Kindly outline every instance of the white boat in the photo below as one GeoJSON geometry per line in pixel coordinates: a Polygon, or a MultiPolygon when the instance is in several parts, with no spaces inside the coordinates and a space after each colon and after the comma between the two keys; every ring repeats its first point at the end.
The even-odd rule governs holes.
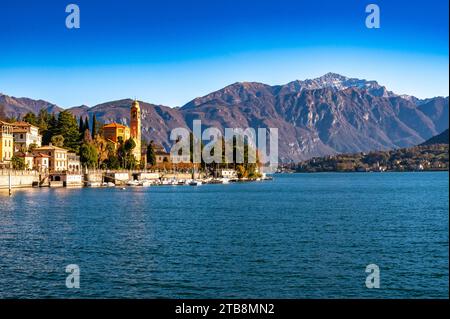
{"type": "Polygon", "coordinates": [[[86,185],[88,187],[100,187],[101,185],[101,183],[99,182],[87,182],[86,185]]]}
{"type": "Polygon", "coordinates": [[[191,186],[200,186],[202,185],[202,181],[198,180],[193,180],[188,184],[191,186]]]}
{"type": "Polygon", "coordinates": [[[152,185],[152,182],[151,182],[147,180],[144,180],[140,182],[140,186],[144,187],[148,187],[152,185]]]}
{"type": "Polygon", "coordinates": [[[135,180],[131,180],[127,182],[127,186],[139,186],[139,181],[135,180]]]}
{"type": "Polygon", "coordinates": [[[115,187],[115,184],[111,182],[105,182],[100,186],[105,187],[115,187]]]}
{"type": "Polygon", "coordinates": [[[229,179],[227,178],[223,178],[221,179],[222,183],[223,184],[229,184],[229,179]]]}

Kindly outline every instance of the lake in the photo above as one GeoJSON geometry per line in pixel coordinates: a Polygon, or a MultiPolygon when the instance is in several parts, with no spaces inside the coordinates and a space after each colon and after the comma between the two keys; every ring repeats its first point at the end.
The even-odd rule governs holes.
{"type": "Polygon", "coordinates": [[[59,189],[33,189],[15,190],[11,198],[5,191],[0,191],[0,298],[449,298],[449,177],[448,172],[422,172],[418,173],[337,173],[276,175],[273,181],[223,185],[181,186],[165,186],[145,188],[59,189]],[[65,267],[74,263],[80,268],[80,289],[67,289],[65,267]],[[366,267],[374,263],[380,268],[380,289],[366,288],[366,267]]]}

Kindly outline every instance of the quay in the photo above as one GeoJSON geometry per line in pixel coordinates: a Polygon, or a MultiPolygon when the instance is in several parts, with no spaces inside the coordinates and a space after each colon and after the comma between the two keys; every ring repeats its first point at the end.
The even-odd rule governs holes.
{"type": "Polygon", "coordinates": [[[226,184],[230,182],[268,180],[273,178],[265,176],[257,179],[239,179],[235,176],[219,177],[212,177],[202,173],[190,174],[192,173],[168,172],[152,172],[144,170],[120,170],[116,171],[106,170],[87,170],[83,172],[60,172],[46,173],[30,170],[20,170],[0,169],[0,189],[10,189],[40,187],[99,187],[128,186],[145,186],[168,185],[185,185],[218,184],[226,184]]]}

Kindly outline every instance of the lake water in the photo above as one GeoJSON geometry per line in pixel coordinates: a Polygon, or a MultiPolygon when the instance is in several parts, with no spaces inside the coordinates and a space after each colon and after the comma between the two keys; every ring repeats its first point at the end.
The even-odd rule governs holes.
{"type": "Polygon", "coordinates": [[[76,298],[170,298],[448,298],[449,294],[449,176],[447,172],[430,173],[401,173],[305,174],[275,175],[275,181],[221,185],[111,189],[37,189],[15,190],[11,199],[5,191],[0,192],[0,298],[76,298]],[[374,263],[380,268],[380,289],[367,289],[365,267],[374,263]],[[67,289],[65,267],[76,263],[80,269],[80,289],[67,289]]]}

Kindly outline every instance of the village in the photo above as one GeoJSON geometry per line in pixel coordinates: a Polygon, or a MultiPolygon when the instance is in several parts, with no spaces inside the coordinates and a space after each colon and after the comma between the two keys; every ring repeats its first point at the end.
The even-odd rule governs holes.
{"type": "Polygon", "coordinates": [[[102,125],[98,130],[96,135],[91,134],[87,124],[80,118],[79,133],[82,139],[81,145],[76,145],[77,153],[69,142],[71,135],[55,135],[44,145],[44,138],[38,126],[31,124],[28,116],[23,117],[27,120],[6,122],[0,119],[0,189],[7,189],[29,187],[82,187],[146,186],[161,185],[189,185],[196,186],[208,183],[221,184],[238,181],[252,180],[257,181],[270,178],[259,172],[259,167],[254,163],[248,171],[246,165],[216,165],[207,169],[205,165],[191,163],[188,155],[171,155],[162,145],[152,142],[146,146],[142,141],[141,132],[141,112],[138,100],[133,102],[130,108],[130,127],[114,122],[102,125]]]}

